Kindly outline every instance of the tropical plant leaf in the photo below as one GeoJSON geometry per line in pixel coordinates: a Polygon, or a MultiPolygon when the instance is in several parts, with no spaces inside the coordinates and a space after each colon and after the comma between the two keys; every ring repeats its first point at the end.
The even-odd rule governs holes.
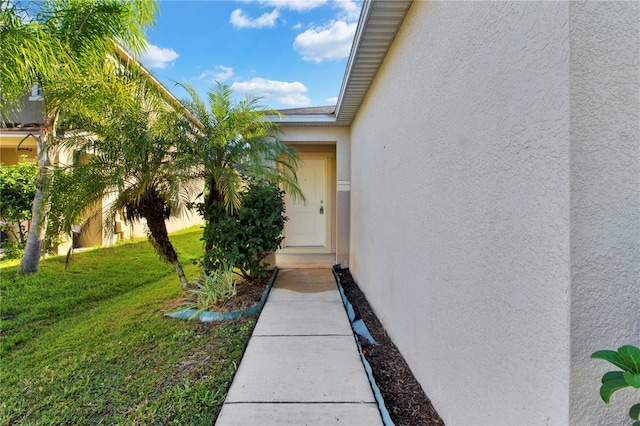
{"type": "Polygon", "coordinates": [[[591,358],[605,360],[626,371],[628,371],[627,364],[618,352],[610,350],[602,350],[596,352],[591,355],[591,358]]]}
{"type": "Polygon", "coordinates": [[[640,403],[632,406],[629,412],[629,416],[634,420],[640,420],[640,403]]]}
{"type": "Polygon", "coordinates": [[[623,376],[626,382],[631,386],[637,389],[640,389],[640,375],[637,374],[633,374],[629,372],[625,372],[624,371],[623,376]]]}
{"type": "Polygon", "coordinates": [[[630,345],[626,345],[619,348],[618,351],[619,354],[626,366],[625,370],[637,375],[640,375],[640,349],[634,346],[630,345]]]}
{"type": "Polygon", "coordinates": [[[610,380],[603,384],[600,389],[600,395],[604,402],[608,404],[613,393],[621,389],[628,387],[630,385],[624,380],[610,380]]]}
{"type": "Polygon", "coordinates": [[[625,380],[623,371],[612,371],[604,374],[602,378],[602,382],[603,384],[608,382],[617,380],[619,381],[623,381],[625,380]]]}

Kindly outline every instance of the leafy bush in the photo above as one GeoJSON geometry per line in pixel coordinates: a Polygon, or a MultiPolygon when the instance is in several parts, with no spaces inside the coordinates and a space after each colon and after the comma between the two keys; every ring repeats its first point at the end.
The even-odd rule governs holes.
{"type": "MultiPolygon", "coordinates": [[[[613,393],[621,389],[628,387],[640,389],[640,349],[631,345],[627,345],[619,348],[617,352],[610,350],[603,350],[593,353],[591,357],[597,359],[602,359],[611,363],[624,371],[611,371],[604,374],[602,378],[602,385],[600,389],[600,395],[604,402],[608,404],[613,393]]],[[[632,406],[629,412],[629,416],[634,420],[633,426],[640,426],[640,403],[632,406]]]]}
{"type": "Polygon", "coordinates": [[[203,273],[199,279],[190,281],[194,288],[187,290],[188,294],[195,296],[195,302],[188,305],[197,308],[197,312],[191,317],[195,317],[201,312],[208,309],[233,297],[237,294],[236,284],[233,275],[233,266],[223,264],[221,269],[214,270],[208,273],[203,273]]]}
{"type": "Polygon", "coordinates": [[[66,235],[70,239],[72,236],[72,226],[77,223],[82,223],[84,219],[81,214],[86,208],[87,203],[86,200],[88,196],[82,185],[82,181],[74,174],[74,170],[65,170],[57,168],[53,170],[53,179],[50,194],[50,210],[48,216],[48,223],[44,246],[45,251],[50,252],[55,246],[63,241],[62,237],[66,235]]]}
{"type": "MultiPolygon", "coordinates": [[[[16,165],[5,165],[0,163],[0,204],[0,229],[4,232],[11,235],[18,244],[24,246],[26,239],[28,230],[24,223],[31,219],[31,212],[36,189],[36,182],[38,170],[37,165],[27,161],[26,156],[21,156],[19,163],[16,165]]],[[[6,240],[3,244],[5,251],[14,249],[16,245],[6,240]]]]}
{"type": "Polygon", "coordinates": [[[252,183],[241,196],[241,207],[233,213],[224,213],[223,209],[219,209],[217,220],[208,220],[204,232],[203,239],[212,245],[212,249],[205,253],[203,261],[203,267],[205,271],[216,270],[226,263],[235,265],[246,279],[266,276],[269,264],[261,262],[266,256],[280,248],[283,238],[283,230],[286,219],[283,196],[284,192],[275,185],[267,183],[252,183]]]}
{"type": "Polygon", "coordinates": [[[3,259],[9,260],[21,258],[24,252],[25,243],[19,242],[12,240],[8,239],[2,242],[3,254],[3,259]]]}
{"type": "MultiPolygon", "coordinates": [[[[26,156],[22,156],[18,165],[7,165],[0,164],[0,209],[1,230],[11,235],[14,241],[4,241],[2,245],[6,259],[21,257],[25,246],[28,230],[25,224],[31,218],[33,201],[36,191],[36,182],[38,171],[37,165],[26,160],[26,156]]],[[[85,208],[86,202],[86,195],[81,188],[81,182],[69,171],[54,167],[52,185],[47,192],[50,209],[48,216],[48,223],[44,246],[45,251],[50,252],[53,247],[60,242],[63,235],[71,235],[71,225],[82,221],[80,214],[85,208]]]]}

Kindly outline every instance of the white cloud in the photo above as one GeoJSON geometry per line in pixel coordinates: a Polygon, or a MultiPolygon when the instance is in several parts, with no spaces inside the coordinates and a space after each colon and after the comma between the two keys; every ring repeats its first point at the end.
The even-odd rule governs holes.
{"type": "Polygon", "coordinates": [[[266,5],[274,7],[281,9],[288,9],[297,11],[301,12],[311,10],[320,6],[321,6],[327,2],[327,0],[259,0],[260,3],[266,5]]]}
{"type": "Polygon", "coordinates": [[[212,70],[205,71],[196,78],[200,80],[205,80],[209,82],[221,82],[225,81],[229,79],[234,75],[233,68],[219,65],[212,70]]]}
{"type": "Polygon", "coordinates": [[[179,54],[170,48],[161,48],[155,45],[149,45],[149,46],[139,59],[142,64],[149,68],[159,68],[163,69],[172,64],[179,56],[179,54]]]}
{"type": "Polygon", "coordinates": [[[361,6],[357,4],[352,0],[337,0],[333,3],[342,11],[340,18],[350,22],[354,21],[358,21],[360,14],[361,6]]]}
{"type": "Polygon", "coordinates": [[[305,94],[308,89],[302,82],[288,82],[269,80],[257,77],[248,81],[240,82],[236,82],[231,85],[231,89],[235,92],[252,95],[257,97],[261,97],[265,99],[274,100],[285,106],[299,107],[310,105],[311,101],[305,94]]]}
{"type": "Polygon", "coordinates": [[[309,29],[297,36],[294,42],[293,46],[296,51],[302,55],[303,59],[318,62],[325,60],[339,60],[348,56],[350,52],[357,25],[357,23],[348,23],[344,21],[336,21],[327,27],[309,29]]]}
{"type": "Polygon", "coordinates": [[[326,100],[329,105],[333,105],[337,104],[338,99],[337,95],[336,97],[333,97],[329,98],[326,100]]]}
{"type": "Polygon", "coordinates": [[[279,16],[278,10],[274,10],[271,12],[262,14],[259,18],[251,19],[242,9],[235,9],[230,16],[230,23],[238,28],[257,28],[274,27],[279,16]]]}

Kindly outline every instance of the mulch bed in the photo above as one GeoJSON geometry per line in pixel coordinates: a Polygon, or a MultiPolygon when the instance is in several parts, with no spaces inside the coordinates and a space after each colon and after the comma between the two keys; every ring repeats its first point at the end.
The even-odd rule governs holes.
{"type": "Polygon", "coordinates": [[[354,308],[356,319],[362,319],[376,342],[374,346],[366,340],[358,336],[365,357],[371,366],[374,378],[383,398],[387,409],[393,422],[398,426],[403,425],[445,425],[441,419],[410,370],[401,354],[387,334],[371,308],[364,295],[353,279],[348,269],[336,271],[339,277],[346,296],[354,308]]]}
{"type": "MultiPolygon", "coordinates": [[[[257,278],[251,281],[247,281],[243,278],[237,278],[236,284],[237,294],[232,298],[216,306],[211,309],[220,312],[231,312],[244,310],[254,306],[259,303],[271,277],[272,271],[266,278],[257,278]]],[[[164,305],[163,309],[167,311],[183,308],[190,303],[195,301],[194,297],[185,293],[180,299],[173,300],[164,305]]]]}
{"type": "Polygon", "coordinates": [[[247,281],[241,278],[236,281],[237,295],[215,308],[216,311],[225,312],[232,311],[240,311],[251,307],[259,303],[271,277],[272,271],[266,278],[257,278],[251,281],[247,281]]]}

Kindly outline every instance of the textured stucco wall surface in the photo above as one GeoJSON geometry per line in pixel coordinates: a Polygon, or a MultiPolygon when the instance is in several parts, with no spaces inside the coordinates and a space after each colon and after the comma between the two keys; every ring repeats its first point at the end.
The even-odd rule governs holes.
{"type": "Polygon", "coordinates": [[[288,143],[303,144],[324,144],[328,143],[336,145],[336,177],[338,181],[349,181],[350,177],[350,133],[348,127],[304,127],[284,126],[280,128],[282,133],[280,136],[281,140],[288,143]]]}
{"type": "Polygon", "coordinates": [[[600,400],[598,392],[601,374],[616,368],[603,361],[589,359],[592,352],[603,349],[616,349],[625,344],[640,346],[640,2],[570,2],[571,85],[571,379],[571,424],[588,425],[604,424],[613,425],[631,424],[627,414],[631,405],[640,401],[640,392],[629,389],[615,393],[608,407],[600,400]]]}
{"type": "Polygon", "coordinates": [[[351,270],[378,315],[447,425],[568,424],[569,420],[570,171],[568,2],[416,2],[412,6],[351,128],[351,270]]]}

